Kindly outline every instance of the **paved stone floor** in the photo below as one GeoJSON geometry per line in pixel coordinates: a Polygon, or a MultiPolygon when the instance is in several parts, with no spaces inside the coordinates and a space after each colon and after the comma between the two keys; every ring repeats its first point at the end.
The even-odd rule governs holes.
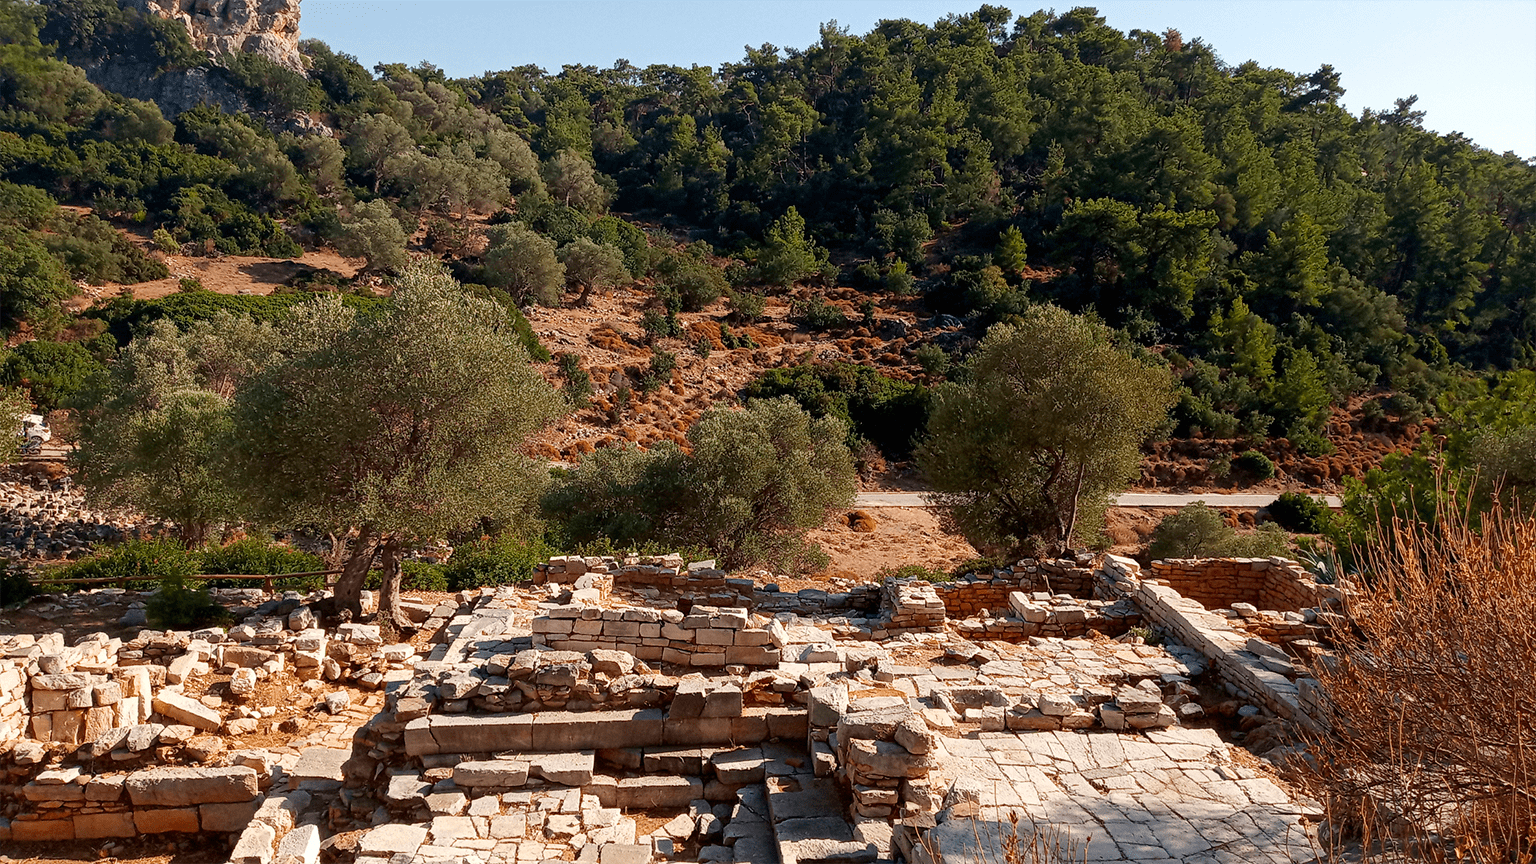
{"type": "Polygon", "coordinates": [[[943,853],[946,864],[1001,864],[1003,838],[1013,832],[1008,813],[1017,813],[1019,833],[1028,841],[1034,829],[1058,831],[1086,852],[1072,860],[1144,862],[1148,864],[1274,864],[1311,861],[1316,858],[1301,820],[1311,809],[1258,772],[1237,765],[1213,730],[1174,728],[1144,733],[1080,732],[979,733],[975,738],[946,740],[951,757],[943,762],[943,773],[959,781],[955,797],[972,799],[978,808],[974,818],[954,818],[930,832],[929,842],[943,853]]]}

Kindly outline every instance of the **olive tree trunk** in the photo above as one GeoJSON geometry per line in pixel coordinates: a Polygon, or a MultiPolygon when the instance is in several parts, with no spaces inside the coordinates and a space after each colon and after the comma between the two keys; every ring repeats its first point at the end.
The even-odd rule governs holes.
{"type": "Polygon", "coordinates": [[[400,591],[402,575],[400,565],[402,548],[398,535],[389,535],[380,546],[380,559],[382,570],[382,584],[377,621],[386,632],[391,632],[397,637],[415,629],[413,623],[400,607],[400,591]]]}
{"type": "Polygon", "coordinates": [[[362,614],[361,593],[375,554],[378,550],[375,541],[375,531],[372,525],[360,526],[349,556],[334,586],[333,593],[336,612],[349,611],[355,622],[362,614]]]}

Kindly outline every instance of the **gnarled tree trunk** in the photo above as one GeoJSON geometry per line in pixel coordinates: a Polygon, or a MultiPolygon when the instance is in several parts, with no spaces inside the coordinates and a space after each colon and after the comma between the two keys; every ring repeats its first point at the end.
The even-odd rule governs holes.
{"type": "Polygon", "coordinates": [[[404,613],[399,604],[400,599],[401,573],[400,563],[402,548],[398,535],[391,534],[385,538],[379,549],[382,572],[382,584],[377,621],[385,631],[393,634],[396,638],[415,629],[413,623],[404,613]]]}
{"type": "Polygon", "coordinates": [[[354,620],[361,618],[361,592],[377,549],[375,542],[375,528],[371,525],[363,525],[359,529],[350,554],[334,586],[333,595],[335,610],[339,613],[344,610],[350,612],[354,620]]]}

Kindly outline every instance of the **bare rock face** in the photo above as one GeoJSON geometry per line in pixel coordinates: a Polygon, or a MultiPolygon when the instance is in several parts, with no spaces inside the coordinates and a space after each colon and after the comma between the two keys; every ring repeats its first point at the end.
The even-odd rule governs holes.
{"type": "Polygon", "coordinates": [[[297,71],[303,69],[298,48],[299,37],[300,0],[132,0],[142,9],[163,18],[181,21],[187,28],[195,46],[214,54],[248,52],[261,54],[276,63],[297,71]]]}

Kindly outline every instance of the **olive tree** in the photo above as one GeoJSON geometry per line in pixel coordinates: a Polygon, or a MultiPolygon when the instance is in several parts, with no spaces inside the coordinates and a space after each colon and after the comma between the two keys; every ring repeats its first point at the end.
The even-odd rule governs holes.
{"type": "Polygon", "coordinates": [[[744,408],[712,407],[688,433],[689,453],[668,442],[643,452],[635,448],[604,448],[590,454],[552,486],[541,502],[546,516],[560,523],[577,543],[607,539],[620,544],[660,543],[707,546],[730,568],[764,564],[790,572],[814,568],[826,560],[819,549],[805,540],[806,532],[823,524],[830,513],[853,504],[858,478],[846,441],[848,428],[838,417],[813,418],[788,397],[773,400],[754,400],[744,408]]]}
{"type": "Polygon", "coordinates": [[[1137,358],[1112,344],[1110,330],[1095,319],[1074,315],[1054,306],[1036,306],[1023,313],[1017,324],[994,325],[971,357],[965,383],[947,383],[936,389],[926,438],[916,455],[950,521],[975,545],[1018,553],[1037,545],[1069,548],[1087,512],[1102,516],[1112,496],[1136,478],[1142,442],[1163,423],[1174,400],[1171,373],[1137,358]]]}
{"type": "Polygon", "coordinates": [[[400,269],[408,261],[406,232],[392,214],[389,204],[382,199],[355,205],[350,216],[342,221],[339,235],[335,244],[338,252],[349,257],[361,257],[367,260],[367,270],[392,271],[400,269]]]}
{"type": "Polygon", "coordinates": [[[565,266],[557,259],[554,242],[519,222],[492,228],[488,233],[488,246],[483,261],[487,285],[506,289],[518,304],[536,303],[546,306],[559,306],[561,288],[565,279],[565,266]]]}
{"type": "Polygon", "coordinates": [[[590,161],[574,150],[561,150],[542,165],[543,180],[551,197],[577,210],[590,214],[600,213],[607,206],[608,192],[597,180],[597,176],[590,161]]]}
{"type": "Polygon", "coordinates": [[[193,323],[184,330],[167,320],[158,321],[130,343],[85,400],[79,447],[72,455],[77,479],[94,507],[128,507],[176,523],[182,541],[193,549],[202,545],[213,525],[239,520],[244,513],[239,494],[226,473],[224,459],[230,432],[229,406],[233,394],[277,356],[281,339],[274,327],[221,311],[213,320],[193,323]]]}
{"type": "Polygon", "coordinates": [[[0,441],[0,466],[8,465],[19,459],[22,440],[17,434],[21,428],[21,416],[31,412],[32,405],[25,391],[18,388],[0,387],[0,421],[5,423],[0,441]]]}
{"type": "Polygon", "coordinates": [[[545,468],[520,453],[528,437],[564,411],[563,400],[533,366],[502,306],[470,296],[435,261],[408,264],[388,304],[376,314],[357,317],[349,327],[320,335],[311,350],[277,361],[236,396],[233,412],[233,456],[251,498],[268,518],[281,524],[319,524],[358,535],[333,595],[337,608],[359,615],[362,584],[376,555],[384,571],[379,620],[401,630],[411,627],[398,611],[401,553],[412,543],[441,537],[487,518],[513,518],[530,507],[545,468]]]}
{"type": "Polygon", "coordinates": [[[601,290],[610,288],[628,279],[630,275],[624,265],[623,253],[615,247],[598,243],[586,237],[580,237],[561,248],[558,253],[559,260],[564,267],[567,282],[581,289],[581,294],[576,303],[581,306],[593,290],[601,290]]]}

